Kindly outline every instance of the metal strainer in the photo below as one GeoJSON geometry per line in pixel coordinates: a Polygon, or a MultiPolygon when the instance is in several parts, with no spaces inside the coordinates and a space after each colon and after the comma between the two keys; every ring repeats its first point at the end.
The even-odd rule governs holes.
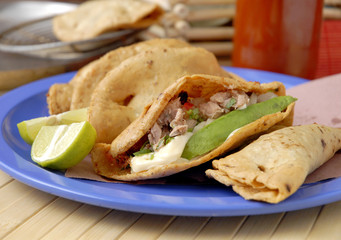
{"type": "Polygon", "coordinates": [[[129,44],[135,41],[135,36],[138,31],[133,29],[125,30],[104,34],[98,37],[88,40],[69,42],[60,42],[54,35],[52,29],[52,19],[54,15],[62,13],[61,8],[55,8],[56,4],[70,10],[78,5],[66,3],[46,2],[29,2],[18,2],[0,7],[0,51],[24,54],[39,57],[53,59],[74,60],[86,58],[104,53],[109,50],[116,48],[120,46],[129,44]],[[41,13],[34,16],[28,9],[34,7],[34,12],[41,13]],[[45,7],[45,16],[41,15],[42,7],[45,7]],[[31,16],[25,16],[25,12],[31,14],[31,16]],[[60,11],[51,12],[51,9],[60,11]],[[48,4],[51,6],[47,8],[48,4]],[[61,4],[66,4],[65,6],[61,4]]]}

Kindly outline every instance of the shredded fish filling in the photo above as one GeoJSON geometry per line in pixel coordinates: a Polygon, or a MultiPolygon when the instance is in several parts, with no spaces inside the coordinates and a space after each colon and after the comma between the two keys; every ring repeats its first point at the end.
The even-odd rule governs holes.
{"type": "Polygon", "coordinates": [[[190,98],[186,92],[181,92],[177,98],[169,102],[169,103],[151,129],[148,135],[148,143],[144,144],[143,148],[140,152],[145,153],[132,158],[130,164],[133,172],[137,172],[149,169],[158,165],[164,165],[188,160],[181,158],[181,154],[188,140],[193,134],[193,132],[197,131],[214,120],[227,113],[234,110],[243,109],[252,104],[264,101],[277,96],[274,92],[270,92],[258,95],[256,93],[248,94],[242,91],[234,90],[229,90],[216,93],[210,97],[208,101],[202,98],[190,98]]]}

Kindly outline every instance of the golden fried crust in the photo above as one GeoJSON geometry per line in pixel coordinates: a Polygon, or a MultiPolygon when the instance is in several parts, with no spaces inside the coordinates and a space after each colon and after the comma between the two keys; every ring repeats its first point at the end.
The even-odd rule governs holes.
{"type": "Polygon", "coordinates": [[[213,161],[213,169],[207,170],[206,175],[228,186],[232,186],[233,190],[246,199],[258,200],[273,203],[277,203],[285,199],[294,193],[303,183],[307,175],[331,158],[341,147],[341,129],[333,128],[316,124],[302,126],[286,127],[268,134],[263,135],[257,140],[247,146],[240,151],[236,153],[220,159],[213,161]]]}
{"type": "Polygon", "coordinates": [[[69,83],[53,85],[49,90],[47,98],[48,106],[50,114],[56,114],[71,110],[89,107],[92,93],[98,84],[105,76],[109,72],[116,67],[120,65],[121,62],[139,53],[140,52],[155,48],[174,48],[189,47],[190,45],[184,41],[173,39],[154,39],[152,40],[137,43],[116,49],[109,52],[100,58],[89,63],[80,69],[75,76],[71,79],[69,83]]]}
{"type": "Polygon", "coordinates": [[[100,81],[102,81],[108,72],[117,67],[125,60],[138,54],[141,52],[151,50],[157,48],[165,49],[166,48],[176,48],[189,47],[190,45],[186,42],[174,39],[154,39],[152,40],[146,41],[134,44],[126,47],[122,47],[112,51],[106,54],[99,59],[92,62],[80,70],[75,77],[76,81],[74,85],[70,109],[78,109],[86,107],[89,107],[90,103],[91,97],[95,88],[96,88],[100,81]]]}
{"type": "Polygon", "coordinates": [[[47,95],[47,102],[49,110],[49,115],[58,114],[70,110],[70,106],[72,91],[72,85],[70,84],[55,84],[50,87],[48,92],[47,95]]]}

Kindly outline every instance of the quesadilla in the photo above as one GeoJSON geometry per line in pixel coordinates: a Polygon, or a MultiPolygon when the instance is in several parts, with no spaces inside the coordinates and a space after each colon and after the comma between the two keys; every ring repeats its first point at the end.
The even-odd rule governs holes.
{"type": "Polygon", "coordinates": [[[200,75],[184,76],[176,81],[160,94],[158,98],[145,107],[143,113],[120,134],[111,144],[96,143],[91,153],[93,165],[96,173],[105,177],[124,181],[133,181],[163,177],[180,172],[192,167],[199,165],[228,152],[241,144],[249,137],[262,132],[277,124],[287,126],[292,124],[295,99],[289,96],[285,96],[285,86],[279,82],[263,84],[256,82],[248,82],[231,73],[225,77],[206,75],[200,75]]]}
{"type": "Polygon", "coordinates": [[[334,128],[316,124],[297,126],[283,128],[261,136],[255,141],[248,145],[240,151],[223,158],[212,161],[213,169],[206,170],[206,175],[228,186],[232,186],[232,189],[243,197],[248,200],[257,200],[272,203],[277,203],[284,200],[297,191],[297,190],[303,183],[308,174],[312,172],[332,157],[341,147],[341,129],[334,128]]]}
{"type": "Polygon", "coordinates": [[[57,38],[63,41],[77,41],[89,39],[96,37],[104,33],[116,31],[122,29],[134,29],[145,28],[157,22],[160,17],[163,13],[163,11],[157,4],[138,0],[93,0],[91,1],[87,1],[79,5],[75,10],[56,16],[53,20],[53,31],[57,38]]]}
{"type": "Polygon", "coordinates": [[[121,64],[125,60],[141,52],[147,51],[156,48],[166,49],[175,48],[190,47],[190,45],[183,41],[175,39],[154,39],[152,40],[136,43],[129,46],[119,48],[109,52],[100,58],[91,62],[80,69],[74,77],[66,84],[57,83],[51,86],[47,95],[47,100],[49,111],[51,115],[77,109],[84,108],[89,106],[92,93],[98,84],[108,72],[121,64]]]}

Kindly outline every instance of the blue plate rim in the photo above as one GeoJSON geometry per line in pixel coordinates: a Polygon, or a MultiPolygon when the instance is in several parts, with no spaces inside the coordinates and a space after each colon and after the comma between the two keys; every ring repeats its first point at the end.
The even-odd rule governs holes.
{"type": "MultiPolygon", "coordinates": [[[[293,196],[278,204],[271,204],[245,200],[237,195],[231,195],[231,189],[221,187],[216,190],[217,195],[209,196],[182,195],[177,193],[184,191],[206,191],[206,186],[180,186],[146,185],[140,186],[121,183],[101,183],[88,180],[67,178],[55,172],[38,167],[30,159],[20,160],[23,169],[19,169],[14,163],[17,154],[8,143],[4,134],[9,115],[15,106],[37,94],[44,92],[55,82],[68,82],[77,72],[70,72],[42,79],[20,87],[9,92],[0,97],[0,103],[2,107],[0,114],[1,133],[0,138],[0,169],[19,181],[38,189],[54,195],[88,204],[127,211],[152,214],[187,216],[234,216],[266,214],[302,209],[330,203],[341,199],[341,189],[340,178],[305,186],[297,191],[293,196]],[[230,194],[225,196],[225,191],[230,194]]],[[[307,80],[286,75],[258,70],[226,67],[226,69],[250,80],[249,75],[258,81],[264,82],[276,80],[284,82],[288,88],[298,84],[306,84],[307,80]]]]}

